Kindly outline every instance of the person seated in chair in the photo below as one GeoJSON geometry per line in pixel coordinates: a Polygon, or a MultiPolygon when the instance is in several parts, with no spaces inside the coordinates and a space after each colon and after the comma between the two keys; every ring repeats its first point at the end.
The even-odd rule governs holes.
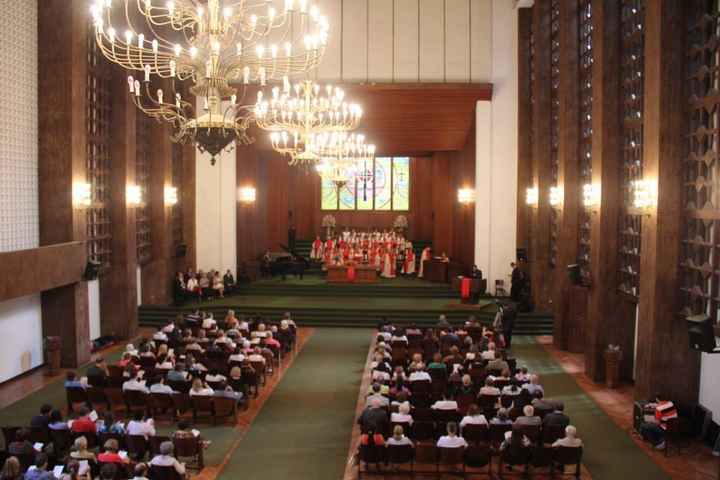
{"type": "MultiPolygon", "coordinates": [[[[383,407],[389,406],[389,398],[384,395],[382,391],[383,387],[381,383],[376,382],[371,386],[371,390],[369,394],[366,399],[366,406],[370,406],[377,399],[383,407]]],[[[389,388],[388,391],[389,394],[389,388]]]]}
{"type": "Polygon", "coordinates": [[[31,428],[45,429],[49,426],[49,416],[53,409],[51,405],[47,404],[43,404],[40,408],[39,414],[32,417],[30,423],[31,428]]]}
{"type": "Polygon", "coordinates": [[[215,272],[212,278],[211,285],[212,285],[213,295],[218,296],[221,298],[224,298],[225,286],[219,272],[215,272]]]}
{"type": "Polygon", "coordinates": [[[526,405],[523,409],[523,415],[518,417],[513,425],[522,426],[539,426],[543,423],[539,416],[536,416],[532,405],[526,405]]]}
{"type": "Polygon", "coordinates": [[[178,382],[187,381],[189,378],[189,374],[185,370],[185,364],[182,362],[177,362],[174,368],[167,373],[167,381],[174,381],[178,382]]]}
{"type": "Polygon", "coordinates": [[[85,436],[81,436],[76,438],[73,444],[73,449],[70,453],[70,458],[77,460],[87,460],[92,462],[96,462],[97,460],[95,453],[89,450],[88,449],[88,444],[87,440],[85,436]]]}
{"type": "Polygon", "coordinates": [[[392,413],[390,420],[393,423],[408,423],[409,425],[413,425],[413,419],[410,413],[410,402],[406,401],[399,404],[398,409],[398,413],[392,413]]]}
{"type": "Polygon", "coordinates": [[[214,390],[208,386],[199,378],[195,378],[193,381],[192,387],[189,392],[189,396],[211,396],[214,394],[214,390]]]}
{"type": "Polygon", "coordinates": [[[127,424],[127,435],[140,435],[144,436],[146,440],[155,435],[156,433],[153,418],[145,419],[142,411],[137,411],[133,413],[133,419],[127,424]]]}
{"type": "Polygon", "coordinates": [[[536,397],[541,397],[544,395],[544,391],[543,387],[539,383],[539,376],[536,374],[532,374],[530,377],[530,382],[522,385],[522,389],[527,390],[530,395],[536,397]]]}
{"type": "Polygon", "coordinates": [[[52,472],[47,471],[49,464],[49,459],[47,454],[40,452],[35,457],[34,464],[35,468],[29,470],[25,473],[24,480],[55,480],[52,472]]]}
{"type": "Polygon", "coordinates": [[[581,439],[577,437],[577,431],[575,426],[569,425],[565,429],[565,437],[557,440],[552,444],[552,447],[566,447],[575,448],[582,447],[583,443],[581,439]]]}
{"type": "Polygon", "coordinates": [[[149,463],[151,466],[166,467],[171,466],[175,468],[176,472],[180,475],[185,475],[186,470],[184,464],[180,462],[173,456],[174,450],[173,444],[170,440],[160,443],[159,454],[152,458],[149,463]]]}
{"type": "Polygon", "coordinates": [[[54,409],[50,414],[48,428],[51,430],[67,430],[69,429],[67,421],[63,420],[62,414],[60,410],[54,409]]]}
{"type": "Polygon", "coordinates": [[[138,391],[144,393],[148,393],[148,389],[146,385],[146,381],[142,379],[142,375],[138,372],[131,378],[123,383],[122,388],[123,391],[138,391]]]}
{"type": "Polygon", "coordinates": [[[507,372],[509,378],[510,370],[509,366],[506,361],[502,359],[501,354],[495,350],[494,355],[494,359],[489,361],[486,368],[489,370],[497,370],[501,372],[507,372]]]}
{"type": "Polygon", "coordinates": [[[678,418],[677,410],[673,402],[668,400],[663,395],[659,394],[655,397],[655,401],[648,404],[647,408],[654,408],[654,416],[646,415],[646,421],[641,424],[639,429],[643,438],[650,441],[657,449],[661,450],[665,448],[665,432],[667,428],[667,421],[678,418]]]}
{"type": "Polygon", "coordinates": [[[79,433],[97,433],[96,423],[89,418],[90,410],[84,406],[79,409],[79,413],[80,417],[74,420],[71,427],[72,432],[79,433]]]}
{"type": "Polygon", "coordinates": [[[468,409],[467,413],[462,419],[460,423],[460,427],[461,431],[467,425],[488,425],[488,421],[480,409],[477,404],[472,404],[468,409]]]}
{"type": "Polygon", "coordinates": [[[362,413],[358,419],[357,423],[361,426],[361,431],[364,432],[372,431],[385,432],[388,424],[388,417],[387,412],[379,398],[374,398],[371,403],[362,413]]]}
{"type": "Polygon", "coordinates": [[[393,430],[393,435],[386,441],[386,445],[393,446],[399,446],[408,445],[412,447],[413,445],[412,441],[404,435],[404,430],[402,425],[396,425],[393,430]]]}
{"type": "Polygon", "coordinates": [[[441,436],[437,442],[437,448],[453,448],[468,447],[467,441],[463,438],[457,435],[458,431],[458,426],[456,422],[448,422],[446,427],[447,435],[441,436]]]}
{"type": "Polygon", "coordinates": [[[437,410],[457,410],[458,406],[456,401],[449,398],[447,394],[443,391],[442,399],[436,401],[431,407],[432,409],[437,410]]]}
{"type": "Polygon", "coordinates": [[[109,438],[105,443],[103,447],[104,451],[97,456],[98,462],[103,463],[128,464],[130,459],[126,456],[122,456],[118,453],[119,451],[119,445],[117,440],[113,438],[109,438]]]}
{"type": "Polygon", "coordinates": [[[485,383],[483,387],[479,391],[479,395],[498,396],[502,393],[498,388],[494,386],[494,382],[493,379],[489,377],[485,379],[485,383]]]}
{"type": "Polygon", "coordinates": [[[236,287],[236,282],[230,269],[228,269],[223,277],[223,281],[224,287],[226,293],[233,293],[236,287]]]}
{"type": "Polygon", "coordinates": [[[86,374],[89,384],[95,387],[105,387],[107,384],[107,378],[109,375],[109,370],[104,358],[101,356],[97,356],[93,364],[87,370],[86,374]]]}
{"type": "Polygon", "coordinates": [[[139,463],[135,465],[133,472],[133,476],[132,480],[148,480],[147,476],[148,474],[148,466],[144,463],[139,463]]]}
{"type": "Polygon", "coordinates": [[[7,446],[7,451],[9,455],[21,456],[24,455],[33,455],[35,452],[33,445],[30,441],[30,430],[26,428],[20,428],[16,433],[15,440],[7,446]]]}

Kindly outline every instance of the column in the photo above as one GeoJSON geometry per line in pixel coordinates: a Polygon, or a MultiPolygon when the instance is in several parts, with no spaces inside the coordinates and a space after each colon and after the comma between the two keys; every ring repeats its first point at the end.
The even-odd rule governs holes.
{"type": "Polygon", "coordinates": [[[127,187],[135,184],[136,145],[136,108],[127,92],[127,80],[126,71],[113,66],[112,87],[112,123],[110,183],[110,215],[112,223],[112,246],[111,265],[108,271],[100,277],[100,294],[101,328],[103,335],[113,335],[123,339],[131,338],[136,332],[138,323],[137,310],[137,248],[135,206],[128,203],[127,187]]]}
{"type": "Polygon", "coordinates": [[[550,34],[550,15],[551,1],[536,2],[533,8],[533,28],[535,47],[535,53],[533,61],[534,79],[532,86],[534,100],[533,113],[532,178],[532,186],[538,190],[538,203],[531,211],[531,227],[532,231],[529,258],[531,285],[535,308],[542,311],[550,311],[552,295],[549,263],[550,219],[551,212],[547,193],[552,183],[551,172],[551,131],[550,126],[551,112],[550,83],[551,79],[550,34]]]}
{"type": "MultiPolygon", "coordinates": [[[[577,2],[560,2],[560,28],[559,32],[560,52],[559,121],[558,170],[558,187],[563,191],[563,201],[558,207],[559,229],[557,263],[553,273],[553,285],[554,345],[561,349],[567,349],[568,344],[566,322],[570,308],[570,301],[573,297],[570,291],[572,286],[566,269],[567,265],[576,263],[578,251],[578,235],[581,194],[579,183],[579,93],[578,82],[579,72],[578,19],[577,2]]],[[[550,192],[541,192],[544,196],[550,192]]]]}
{"type": "MultiPolygon", "coordinates": [[[[47,0],[38,11],[39,80],[38,85],[39,147],[39,194],[40,246],[73,241],[83,241],[85,237],[85,212],[74,207],[71,193],[75,182],[85,182],[86,142],[85,107],[86,103],[87,9],[83,2],[68,2],[64,0],[47,0]]],[[[76,368],[90,359],[87,282],[79,282],[72,285],[42,292],[42,311],[43,335],[60,336],[62,343],[62,367],[76,368]]]]}
{"type": "Polygon", "coordinates": [[[533,9],[521,7],[518,11],[518,109],[517,118],[518,162],[518,174],[516,202],[517,206],[517,223],[516,227],[517,247],[528,250],[530,240],[529,223],[531,219],[529,215],[530,211],[525,207],[525,191],[532,186],[532,143],[531,139],[532,115],[531,93],[532,89],[531,74],[531,66],[530,39],[532,32],[533,9]]]}
{"type": "Polygon", "coordinates": [[[619,2],[612,0],[597,0],[592,2],[594,62],[593,66],[592,173],[592,183],[600,192],[598,205],[592,208],[590,224],[591,231],[590,254],[591,285],[588,294],[588,308],[585,355],[587,375],[595,381],[603,381],[605,374],[603,354],[609,343],[616,343],[620,331],[628,327],[618,320],[622,317],[615,314],[618,303],[616,270],[618,242],[618,221],[621,205],[621,194],[618,176],[621,159],[621,132],[619,106],[620,98],[619,71],[620,9],[619,2]]]}
{"type": "Polygon", "coordinates": [[[643,139],[644,144],[643,175],[646,180],[656,180],[658,189],[657,208],[643,218],[639,306],[636,381],[636,398],[649,398],[659,391],[676,401],[697,402],[699,379],[699,354],[688,349],[687,331],[684,319],[680,317],[678,267],[680,260],[680,241],[682,222],[682,163],[680,159],[685,153],[684,145],[687,128],[685,122],[687,96],[684,92],[684,4],[682,0],[646,2],[644,126],[643,139]]]}

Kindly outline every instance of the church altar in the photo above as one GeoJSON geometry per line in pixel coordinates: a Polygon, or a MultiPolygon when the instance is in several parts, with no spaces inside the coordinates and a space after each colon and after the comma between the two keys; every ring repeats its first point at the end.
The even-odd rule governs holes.
{"type": "Polygon", "coordinates": [[[377,272],[374,266],[363,264],[348,264],[344,265],[331,265],[327,267],[327,283],[376,283],[378,280],[377,272]]]}

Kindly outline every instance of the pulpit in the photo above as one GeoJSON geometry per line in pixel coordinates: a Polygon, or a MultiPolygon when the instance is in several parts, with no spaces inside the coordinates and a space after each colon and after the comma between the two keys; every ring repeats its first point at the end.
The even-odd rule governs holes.
{"type": "Polygon", "coordinates": [[[448,283],[448,266],[449,262],[441,260],[440,258],[433,258],[429,260],[424,260],[423,267],[423,278],[429,281],[439,283],[448,283]]]}

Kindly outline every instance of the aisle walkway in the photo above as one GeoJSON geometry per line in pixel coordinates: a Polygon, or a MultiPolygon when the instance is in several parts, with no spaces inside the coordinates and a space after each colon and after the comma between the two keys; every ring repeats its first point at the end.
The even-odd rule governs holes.
{"type": "Polygon", "coordinates": [[[320,480],[336,480],[342,477],[347,456],[348,443],[353,425],[358,391],[372,334],[368,329],[339,329],[317,329],[295,362],[253,423],[250,429],[220,475],[219,480],[229,480],[237,478],[280,480],[292,478],[320,480]]]}

